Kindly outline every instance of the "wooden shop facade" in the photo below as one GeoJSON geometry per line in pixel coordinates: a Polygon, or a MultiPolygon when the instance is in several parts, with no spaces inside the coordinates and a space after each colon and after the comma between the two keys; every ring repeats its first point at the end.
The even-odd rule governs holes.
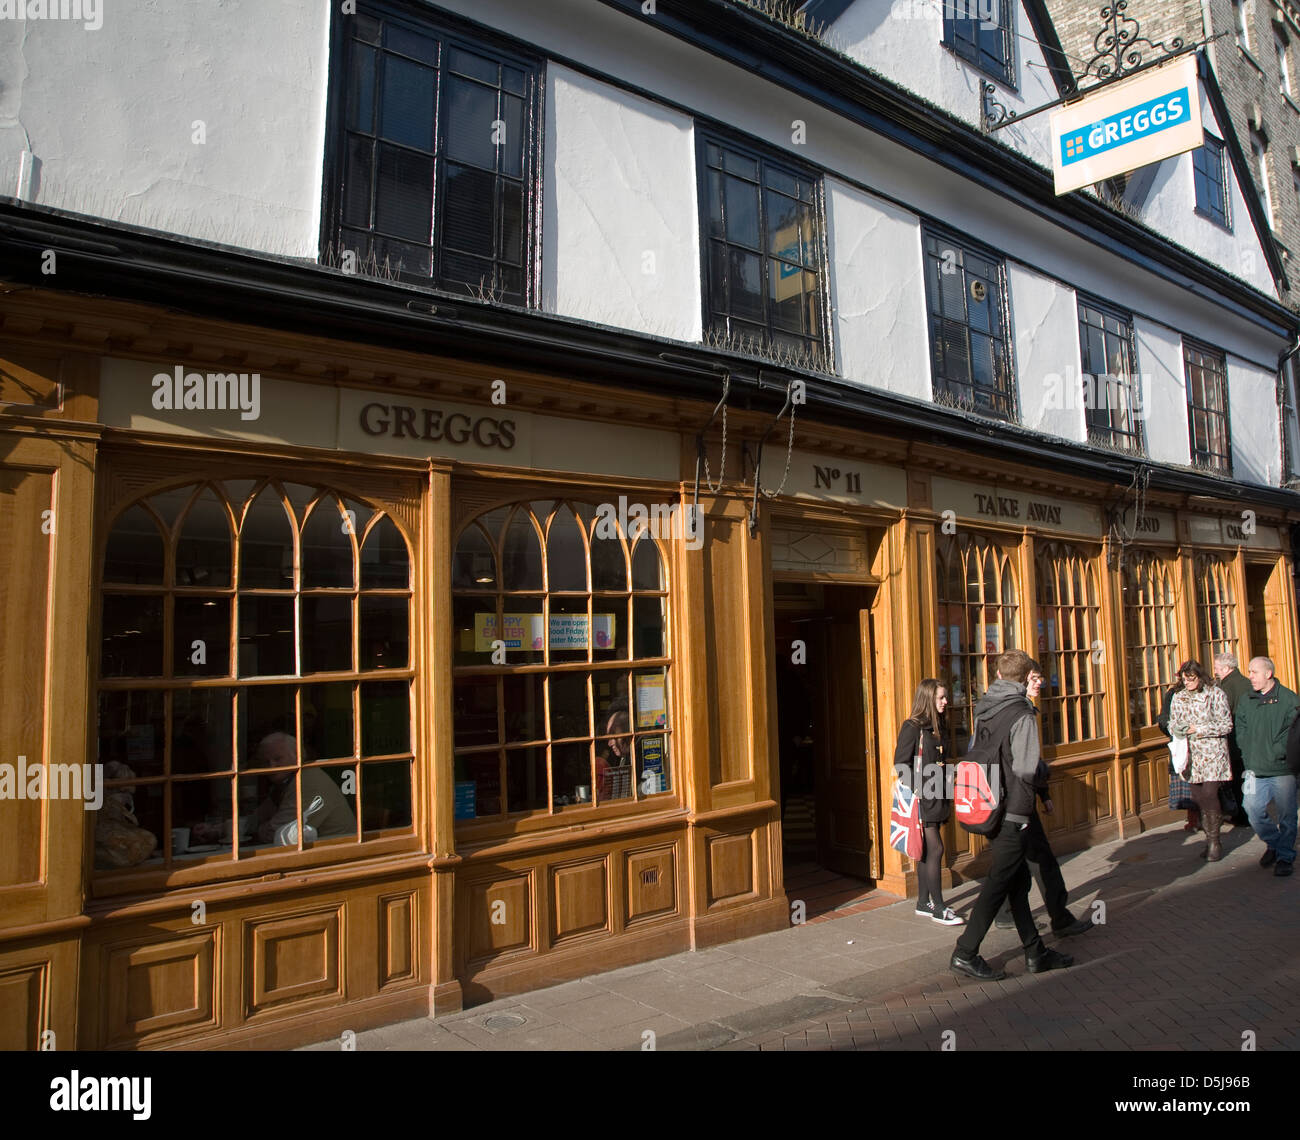
{"type": "MultiPolygon", "coordinates": [[[[102,766],[98,792],[0,799],[0,1046],[96,1049],[291,1045],[766,931],[790,922],[781,826],[788,737],[804,748],[818,863],[904,895],[913,871],[886,843],[893,743],[920,677],[945,678],[958,733],[998,651],[1023,646],[1049,670],[1042,706],[1057,812],[1048,822],[1058,850],[1114,839],[1169,820],[1165,753],[1153,721],[1178,661],[1223,649],[1272,655],[1283,683],[1298,682],[1290,495],[1167,470],[1137,481],[1107,473],[1080,447],[962,439],[961,421],[937,410],[907,422],[886,398],[850,416],[811,381],[807,402],[782,409],[786,388],[743,360],[692,350],[680,357],[574,324],[566,342],[513,340],[466,304],[444,325],[404,308],[369,330],[331,314],[241,311],[218,289],[205,315],[172,310],[160,275],[150,296],[102,298],[89,275],[81,289],[17,288],[0,306],[0,512],[3,519],[0,755],[45,769],[52,789],[70,765],[102,766]]],[[[951,873],[962,875],[979,853],[955,831],[951,873]]],[[[385,287],[356,281],[348,312],[385,287]]],[[[544,328],[544,317],[507,314],[514,328],[544,328]]]]}

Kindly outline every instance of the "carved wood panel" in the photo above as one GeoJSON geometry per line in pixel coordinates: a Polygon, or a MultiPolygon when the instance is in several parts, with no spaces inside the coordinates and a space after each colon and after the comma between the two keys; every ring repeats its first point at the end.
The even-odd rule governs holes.
{"type": "Polygon", "coordinates": [[[470,881],[462,885],[459,915],[466,924],[468,959],[480,960],[513,950],[536,949],[533,933],[532,910],[532,872],[515,875],[504,875],[470,881]]]}
{"type": "Polygon", "coordinates": [[[577,863],[552,866],[550,870],[551,878],[552,927],[553,943],[558,944],[575,936],[610,930],[610,922],[608,858],[602,857],[577,863]]]}
{"type": "Polygon", "coordinates": [[[625,852],[626,908],[626,919],[628,923],[657,916],[676,913],[678,909],[676,886],[677,865],[675,844],[659,847],[625,852]]]}
{"type": "Polygon", "coordinates": [[[106,947],[102,956],[102,1036],[107,1047],[139,1044],[154,1035],[183,1028],[192,1029],[218,1024],[217,975],[219,964],[219,929],[213,928],[197,934],[162,941],[136,942],[106,947]]]}
{"type": "Polygon", "coordinates": [[[707,836],[708,897],[710,904],[757,893],[754,852],[755,836],[753,830],[738,834],[707,836]]]}
{"type": "Polygon", "coordinates": [[[37,1050],[40,1045],[42,1032],[48,1027],[49,962],[42,962],[20,965],[0,972],[0,1051],[37,1050]]]}
{"type": "Polygon", "coordinates": [[[416,897],[415,892],[407,892],[397,895],[379,898],[379,953],[377,957],[380,987],[398,981],[412,979],[416,976],[418,957],[418,931],[416,897]]]}
{"type": "Polygon", "coordinates": [[[343,997],[340,934],[342,906],[284,918],[274,917],[250,920],[245,923],[245,945],[246,1009],[249,1015],[324,996],[343,997]]]}

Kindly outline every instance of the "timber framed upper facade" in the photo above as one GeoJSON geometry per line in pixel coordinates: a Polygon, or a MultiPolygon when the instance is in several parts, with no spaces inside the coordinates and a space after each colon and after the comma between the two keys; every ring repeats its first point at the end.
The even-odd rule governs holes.
{"type": "MultiPolygon", "coordinates": [[[[1042,118],[988,136],[979,129],[990,62],[953,49],[930,5],[873,19],[882,0],[810,5],[832,27],[818,36],[737,3],[612,0],[360,0],[355,11],[303,2],[288,19],[250,3],[168,15],[118,8],[99,31],[0,28],[0,56],[26,68],[10,106],[23,136],[0,136],[0,327],[0,473],[13,618],[0,630],[1,758],[104,765],[104,808],[0,798],[0,823],[24,842],[0,859],[0,1034],[21,1047],[52,1027],[86,1049],[288,1042],[729,938],[786,923],[783,808],[794,787],[783,742],[801,666],[817,675],[816,833],[822,862],[904,892],[915,871],[884,842],[895,736],[920,677],[942,677],[960,730],[1000,648],[1030,648],[1049,673],[1042,704],[1062,847],[1130,833],[1163,819],[1164,755],[1151,713],[1183,656],[1269,651],[1288,685],[1300,677],[1292,579],[1300,497],[1285,487],[1281,360],[1297,337],[1279,263],[1254,226],[1261,208],[1233,159],[1222,172],[1233,228],[1197,214],[1192,155],[1169,161],[1146,226],[1087,194],[1053,196],[1042,118]],[[147,69],[118,67],[127,43],[212,78],[185,131],[151,99],[147,69]],[[77,114],[62,97],[76,52],[77,114]],[[193,923],[189,903],[201,885],[207,920],[193,923]]],[[[1008,3],[1001,100],[1026,110],[1052,97],[1061,58],[1043,8],[1008,3]]],[[[951,873],[968,874],[983,845],[953,833],[951,873]]],[[[1206,123],[1216,117],[1213,77],[1204,71],[1206,123]]]]}

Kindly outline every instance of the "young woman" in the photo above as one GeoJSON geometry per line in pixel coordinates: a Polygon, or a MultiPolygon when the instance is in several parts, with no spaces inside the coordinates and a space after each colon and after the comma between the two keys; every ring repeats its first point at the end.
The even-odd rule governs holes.
{"type": "Polygon", "coordinates": [[[943,715],[949,702],[946,690],[938,679],[928,678],[921,681],[916,692],[911,713],[900,729],[895,756],[895,768],[902,776],[904,783],[919,795],[924,850],[918,866],[918,894],[916,914],[944,925],[961,925],[964,921],[944,904],[941,885],[943,846],[941,831],[951,812],[951,801],[945,798],[947,783],[945,771],[943,715]]]}
{"type": "Polygon", "coordinates": [[[1185,777],[1190,783],[1192,795],[1199,807],[1207,842],[1201,854],[1211,862],[1222,858],[1220,832],[1223,817],[1220,807],[1219,790],[1222,783],[1231,780],[1230,760],[1227,738],[1234,730],[1234,719],[1224,692],[1209,682],[1208,675],[1196,661],[1188,660],[1179,669],[1184,688],[1173,696],[1170,709],[1170,731],[1175,735],[1185,736],[1188,742],[1189,764],[1185,777]]]}

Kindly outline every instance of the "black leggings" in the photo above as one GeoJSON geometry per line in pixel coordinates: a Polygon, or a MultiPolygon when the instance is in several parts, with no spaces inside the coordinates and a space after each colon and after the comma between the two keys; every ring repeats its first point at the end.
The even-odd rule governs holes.
{"type": "Polygon", "coordinates": [[[945,907],[942,896],[942,858],[944,851],[940,824],[924,824],[923,829],[923,856],[917,866],[918,880],[918,908],[924,908],[927,902],[933,902],[935,914],[941,914],[945,907]]]}
{"type": "Polygon", "coordinates": [[[1200,783],[1194,783],[1190,785],[1193,799],[1197,802],[1198,810],[1204,813],[1210,811],[1220,811],[1219,789],[1222,785],[1223,781],[1208,781],[1200,783]]]}

